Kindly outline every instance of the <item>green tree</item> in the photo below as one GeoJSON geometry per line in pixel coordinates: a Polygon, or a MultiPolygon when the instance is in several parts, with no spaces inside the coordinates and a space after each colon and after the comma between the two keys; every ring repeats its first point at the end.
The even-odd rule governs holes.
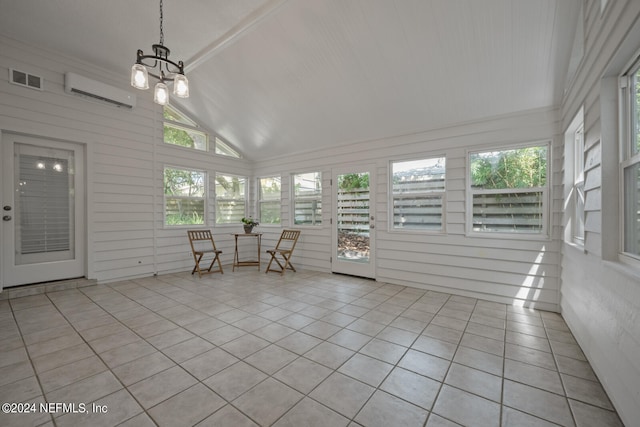
{"type": "Polygon", "coordinates": [[[353,173],[351,174],[340,175],[338,184],[340,189],[346,191],[357,189],[369,189],[369,173],[353,173]]]}
{"type": "Polygon", "coordinates": [[[527,188],[540,187],[546,185],[547,169],[547,149],[545,145],[541,147],[532,147],[496,152],[473,154],[471,160],[471,170],[472,186],[487,189],[527,188]]]}

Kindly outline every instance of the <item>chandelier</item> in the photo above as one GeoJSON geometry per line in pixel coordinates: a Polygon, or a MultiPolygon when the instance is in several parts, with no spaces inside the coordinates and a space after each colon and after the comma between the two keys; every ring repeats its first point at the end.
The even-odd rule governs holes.
{"type": "Polygon", "coordinates": [[[161,105],[166,105],[169,97],[169,91],[165,82],[173,82],[173,94],[184,99],[189,96],[189,91],[188,80],[184,74],[184,66],[183,61],[175,62],[169,59],[170,50],[164,45],[163,20],[163,1],[160,0],[160,40],[158,44],[152,44],[154,55],[145,55],[141,49],[137,49],[137,54],[136,63],[133,65],[131,75],[131,85],[138,89],[145,90],[149,88],[149,75],[159,80],[154,89],[154,102],[161,105]]]}

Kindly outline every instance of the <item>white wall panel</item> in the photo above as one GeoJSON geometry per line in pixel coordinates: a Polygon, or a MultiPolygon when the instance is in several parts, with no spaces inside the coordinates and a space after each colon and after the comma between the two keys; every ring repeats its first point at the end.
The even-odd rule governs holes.
{"type": "Polygon", "coordinates": [[[617,85],[602,79],[603,76],[617,77],[622,71],[622,67],[640,47],[640,2],[633,0],[609,1],[603,15],[600,15],[600,0],[586,0],[585,5],[585,55],[574,79],[566,94],[562,109],[563,123],[567,126],[580,106],[584,104],[585,120],[585,250],[566,243],[562,249],[562,285],[561,312],[626,425],[635,425],[640,418],[640,325],[636,320],[640,310],[640,272],[618,262],[618,207],[620,191],[610,192],[618,188],[617,85]]]}

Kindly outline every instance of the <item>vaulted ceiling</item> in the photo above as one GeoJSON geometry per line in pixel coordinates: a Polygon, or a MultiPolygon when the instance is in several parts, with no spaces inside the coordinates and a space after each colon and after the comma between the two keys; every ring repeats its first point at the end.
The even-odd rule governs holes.
{"type": "MultiPolygon", "coordinates": [[[[192,97],[171,101],[231,142],[249,158],[269,158],[288,153],[423,131],[525,110],[559,105],[566,85],[580,0],[164,0],[164,44],[171,49],[171,59],[185,61],[192,97]]],[[[76,57],[122,75],[124,88],[138,47],[147,52],[159,39],[159,2],[155,0],[0,0],[0,34],[76,57]]]]}

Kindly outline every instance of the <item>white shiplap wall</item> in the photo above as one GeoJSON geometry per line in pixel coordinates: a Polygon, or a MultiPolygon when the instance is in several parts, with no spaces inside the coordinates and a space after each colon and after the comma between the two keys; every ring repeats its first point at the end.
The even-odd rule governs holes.
{"type": "MultiPolygon", "coordinates": [[[[466,200],[466,157],[468,149],[515,143],[556,140],[559,127],[555,120],[557,110],[536,110],[474,123],[470,123],[423,133],[349,144],[330,151],[318,151],[258,161],[254,170],[257,176],[281,174],[286,184],[293,172],[322,171],[324,190],[323,206],[323,226],[318,228],[302,228],[301,249],[296,255],[297,264],[311,269],[331,270],[331,226],[329,222],[332,210],[329,183],[333,168],[351,165],[375,165],[376,184],[376,280],[450,292],[503,302],[523,304],[549,310],[559,310],[559,241],[561,228],[562,196],[562,180],[556,182],[557,172],[553,168],[550,238],[532,239],[522,236],[504,239],[467,236],[465,224],[466,200]],[[437,234],[413,232],[405,233],[390,230],[388,223],[388,176],[389,160],[447,155],[446,233],[437,234]]],[[[561,150],[553,142],[552,156],[561,155],[561,150]]],[[[284,218],[289,219],[290,209],[283,210],[284,218]]],[[[289,192],[282,190],[285,200],[290,197],[289,192]]],[[[552,160],[551,167],[559,163],[552,160]]]]}
{"type": "MultiPolygon", "coordinates": [[[[600,0],[586,0],[584,4],[584,33],[576,36],[583,37],[584,55],[565,97],[562,108],[563,130],[567,127],[579,109],[584,106],[585,162],[585,242],[583,248],[566,242],[562,248],[562,286],[561,311],[626,426],[637,425],[640,415],[640,324],[637,319],[640,308],[640,270],[620,263],[618,259],[619,245],[619,217],[620,195],[618,165],[618,88],[617,77],[623,70],[624,65],[640,47],[640,2],[636,0],[610,0],[602,13],[600,0]]],[[[570,147],[566,147],[568,171],[572,160],[570,147]]],[[[571,176],[564,176],[565,185],[571,186],[571,176]]]]}
{"type": "MultiPolygon", "coordinates": [[[[201,169],[208,172],[210,201],[207,227],[213,227],[213,197],[215,171],[250,176],[250,164],[246,161],[170,146],[162,142],[162,111],[152,100],[152,93],[136,91],[128,86],[128,77],[107,74],[91,65],[3,37],[0,44],[0,132],[10,132],[83,144],[86,150],[87,198],[87,276],[103,282],[190,269],[193,263],[185,229],[167,229],[163,227],[163,169],[165,165],[201,169]],[[64,75],[68,70],[105,83],[135,92],[138,97],[137,107],[132,110],[121,109],[64,93],[64,75]],[[9,67],[44,77],[44,91],[37,91],[8,83],[9,67]]],[[[214,233],[225,263],[231,263],[233,256],[232,232],[241,231],[241,226],[215,227],[214,233]]]]}

